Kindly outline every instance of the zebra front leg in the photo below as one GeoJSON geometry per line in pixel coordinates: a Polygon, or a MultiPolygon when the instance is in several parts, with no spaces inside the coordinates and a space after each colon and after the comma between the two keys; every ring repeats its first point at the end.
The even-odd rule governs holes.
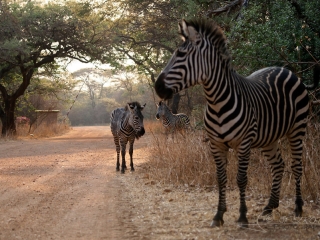
{"type": "Polygon", "coordinates": [[[131,171],[135,171],[133,163],[133,147],[134,141],[130,142],[129,154],[130,156],[130,163],[131,171]]]}
{"type": "Polygon", "coordinates": [[[238,220],[237,221],[240,227],[248,227],[248,221],[246,216],[247,212],[247,208],[245,198],[245,193],[248,180],[247,179],[247,171],[249,163],[250,153],[250,143],[248,143],[244,145],[239,147],[237,151],[238,161],[238,163],[237,184],[240,192],[240,206],[239,211],[240,215],[238,220]]]}
{"type": "Polygon", "coordinates": [[[126,146],[127,142],[120,142],[121,144],[121,154],[122,158],[121,169],[121,173],[125,173],[126,168],[127,170],[125,158],[126,152],[126,146]]]}
{"type": "Polygon", "coordinates": [[[284,163],[282,158],[281,157],[277,142],[275,142],[275,143],[269,146],[262,149],[262,151],[268,162],[271,168],[272,176],[272,185],[270,198],[268,203],[266,207],[265,207],[262,215],[267,215],[272,213],[272,210],[278,208],[279,204],[279,200],[281,185],[284,169],[284,163]]]}
{"type": "Polygon", "coordinates": [[[224,223],[223,216],[226,211],[227,211],[226,202],[226,186],[227,180],[226,169],[227,157],[227,153],[222,151],[218,149],[214,149],[211,145],[211,149],[216,165],[217,177],[219,192],[219,199],[217,213],[216,213],[210,226],[213,227],[219,227],[223,225],[224,223]]]}
{"type": "Polygon", "coordinates": [[[119,171],[120,169],[120,160],[119,162],[120,156],[120,148],[119,139],[118,137],[114,137],[114,142],[116,146],[117,157],[116,166],[116,171],[119,171]]]}
{"type": "Polygon", "coordinates": [[[296,217],[301,217],[303,212],[302,207],[304,203],[302,197],[301,193],[300,182],[302,174],[302,160],[301,162],[302,154],[302,140],[298,139],[289,139],[290,143],[292,159],[291,168],[295,178],[296,184],[296,198],[295,203],[296,207],[294,212],[296,217]]]}

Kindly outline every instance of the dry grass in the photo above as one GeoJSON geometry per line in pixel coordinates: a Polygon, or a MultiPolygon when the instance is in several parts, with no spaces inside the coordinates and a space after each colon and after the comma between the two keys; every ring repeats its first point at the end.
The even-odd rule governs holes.
{"type": "Polygon", "coordinates": [[[57,123],[59,124],[49,124],[51,125],[42,124],[39,126],[30,128],[30,126],[26,124],[18,124],[16,127],[17,134],[15,136],[9,135],[2,139],[8,140],[13,139],[30,137],[33,138],[41,138],[50,137],[62,134],[68,131],[70,127],[68,124],[62,124],[57,123]]]}
{"type": "MultiPolygon", "coordinates": [[[[210,154],[208,143],[203,142],[203,131],[193,131],[189,133],[187,139],[177,133],[174,139],[166,137],[162,132],[162,125],[158,122],[148,122],[145,129],[153,134],[153,139],[150,145],[150,160],[143,166],[147,171],[150,179],[160,182],[178,185],[184,185],[206,187],[212,187],[216,186],[216,175],[215,164],[210,154]]],[[[304,143],[303,168],[302,187],[304,199],[308,201],[319,202],[320,198],[320,163],[319,159],[320,153],[320,124],[309,123],[306,137],[304,143]]],[[[268,164],[258,149],[253,148],[248,173],[248,195],[253,195],[265,198],[269,196],[272,181],[271,172],[268,164]]],[[[282,154],[286,166],[282,185],[281,198],[294,197],[295,182],[291,168],[291,162],[289,146],[287,140],[281,140],[280,143],[282,154]]],[[[229,151],[227,171],[228,177],[228,190],[237,189],[236,177],[237,171],[237,161],[234,151],[229,151]]]]}
{"type": "Polygon", "coordinates": [[[65,124],[61,124],[57,123],[59,124],[52,124],[50,125],[42,124],[36,128],[34,129],[32,129],[31,134],[32,132],[33,136],[42,138],[43,137],[50,137],[63,134],[69,130],[70,126],[65,124]]]}

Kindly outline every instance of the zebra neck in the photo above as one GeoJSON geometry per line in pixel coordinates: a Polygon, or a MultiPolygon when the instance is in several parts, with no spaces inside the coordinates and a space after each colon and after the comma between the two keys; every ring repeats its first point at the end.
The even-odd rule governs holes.
{"type": "Polygon", "coordinates": [[[122,129],[126,130],[126,132],[129,132],[133,130],[132,126],[129,124],[129,117],[127,116],[122,122],[122,129]]]}
{"type": "Polygon", "coordinates": [[[163,124],[166,124],[171,122],[171,121],[174,117],[174,116],[170,111],[166,111],[164,115],[162,116],[162,120],[163,124]]]}
{"type": "Polygon", "coordinates": [[[239,95],[238,90],[239,87],[236,79],[240,76],[232,69],[230,69],[227,67],[218,66],[213,72],[209,79],[203,84],[205,93],[206,99],[210,105],[216,105],[217,107],[221,105],[221,108],[225,104],[228,99],[233,98],[238,98],[239,95]]]}

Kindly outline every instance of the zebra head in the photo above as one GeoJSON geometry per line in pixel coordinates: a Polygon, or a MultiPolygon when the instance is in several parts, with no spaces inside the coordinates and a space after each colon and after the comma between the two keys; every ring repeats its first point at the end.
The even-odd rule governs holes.
{"type": "Polygon", "coordinates": [[[166,104],[162,101],[160,101],[158,105],[157,103],[157,108],[156,119],[158,120],[162,117],[166,115],[166,112],[170,111],[166,104]]]}
{"type": "Polygon", "coordinates": [[[205,84],[209,79],[214,77],[214,69],[221,66],[215,66],[217,63],[216,59],[229,59],[229,55],[226,48],[226,40],[220,28],[213,22],[201,19],[199,20],[188,21],[182,20],[179,24],[179,29],[183,42],[176,50],[166,66],[158,77],[155,83],[155,88],[156,92],[161,99],[169,99],[176,93],[182,90],[198,84],[205,84]]]}
{"type": "Polygon", "coordinates": [[[147,104],[145,104],[141,106],[140,103],[136,102],[132,102],[127,104],[127,110],[128,108],[130,112],[129,119],[129,123],[133,129],[134,129],[136,138],[138,139],[142,136],[144,135],[145,131],[143,122],[143,118],[142,111],[146,105],[147,104]]]}
{"type": "Polygon", "coordinates": [[[157,106],[158,110],[157,108],[156,119],[158,120],[163,116],[165,115],[165,108],[166,106],[164,102],[160,101],[158,105],[157,103],[157,106]]]}

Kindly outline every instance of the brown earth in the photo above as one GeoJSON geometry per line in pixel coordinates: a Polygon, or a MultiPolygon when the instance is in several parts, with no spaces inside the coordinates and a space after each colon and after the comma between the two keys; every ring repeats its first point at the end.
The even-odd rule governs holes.
{"type": "Polygon", "coordinates": [[[0,239],[22,239],[26,240],[43,239],[319,239],[320,225],[319,226],[320,213],[319,206],[307,201],[304,209],[306,217],[296,219],[292,218],[293,199],[283,199],[279,208],[272,217],[258,220],[260,212],[267,200],[262,196],[258,199],[248,196],[248,217],[251,224],[248,229],[239,229],[235,223],[238,213],[238,191],[228,191],[228,211],[225,215],[225,225],[221,228],[209,228],[217,202],[217,189],[197,188],[193,186],[176,187],[155,182],[148,175],[143,163],[148,159],[148,146],[152,137],[147,134],[134,144],[134,161],[137,170],[132,173],[128,170],[125,175],[115,171],[115,160],[116,154],[112,136],[109,127],[75,127],[63,136],[45,139],[0,140],[0,239]]]}

